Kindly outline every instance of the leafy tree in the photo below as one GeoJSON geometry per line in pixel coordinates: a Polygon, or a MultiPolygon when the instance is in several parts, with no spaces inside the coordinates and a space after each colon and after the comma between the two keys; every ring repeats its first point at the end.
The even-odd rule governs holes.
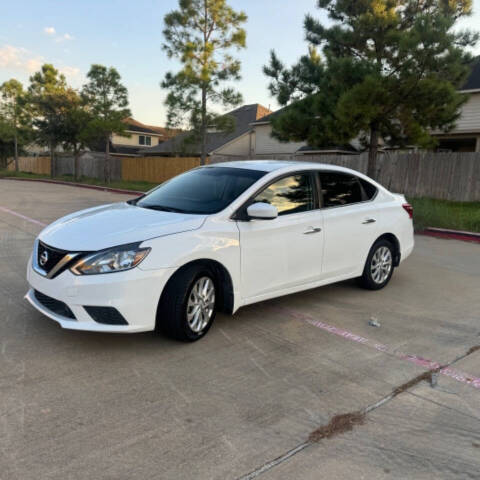
{"type": "Polygon", "coordinates": [[[83,149],[84,149],[92,136],[92,127],[91,129],[92,116],[84,99],[73,89],[67,89],[61,97],[62,101],[59,105],[59,137],[65,150],[72,150],[74,157],[74,176],[75,180],[79,180],[79,159],[83,149]]]}
{"type": "Polygon", "coordinates": [[[467,97],[457,92],[468,74],[471,57],[466,48],[474,45],[479,37],[476,33],[454,29],[458,19],[471,14],[472,0],[318,0],[318,8],[326,10],[332,26],[326,26],[309,15],[304,22],[306,37],[311,51],[290,68],[285,67],[273,51],[264,72],[271,78],[270,90],[282,105],[289,105],[273,122],[273,134],[281,140],[307,141],[313,146],[344,143],[358,136],[369,150],[368,175],[375,177],[377,152],[381,141],[391,146],[418,145],[431,148],[435,142],[429,131],[451,129],[459,115],[459,109],[467,97]],[[316,48],[322,49],[323,57],[317,53],[316,48]]]}
{"type": "Polygon", "coordinates": [[[93,117],[89,124],[89,137],[95,136],[99,139],[103,140],[105,147],[104,177],[106,183],[110,183],[111,176],[110,167],[110,143],[112,133],[124,134],[126,126],[123,120],[132,114],[128,108],[128,92],[126,87],[121,84],[121,79],[120,75],[116,69],[112,67],[108,68],[102,65],[92,65],[87,75],[88,79],[87,84],[83,87],[82,95],[90,110],[93,117]]]}
{"type": "Polygon", "coordinates": [[[29,114],[28,105],[26,98],[26,94],[21,83],[15,79],[12,79],[3,83],[0,87],[0,113],[3,125],[0,135],[6,143],[13,140],[13,151],[15,162],[15,170],[19,172],[18,154],[19,156],[19,142],[21,145],[26,138],[28,133],[28,127],[31,119],[29,114]]]}
{"type": "Polygon", "coordinates": [[[28,90],[28,95],[34,116],[33,125],[37,142],[41,145],[49,146],[51,162],[51,177],[55,176],[55,150],[62,140],[62,123],[60,112],[64,105],[67,88],[66,81],[64,75],[59,73],[51,64],[44,64],[41,68],[41,70],[30,77],[30,84],[28,90]]]}
{"type": "Polygon", "coordinates": [[[0,169],[7,168],[8,164],[8,158],[14,155],[15,151],[14,146],[14,133],[12,130],[11,126],[5,118],[0,114],[0,169]]]}
{"type": "Polygon", "coordinates": [[[239,105],[243,98],[232,87],[221,87],[222,82],[240,79],[240,62],[232,57],[229,51],[233,48],[246,48],[246,32],[241,26],[247,19],[245,12],[236,12],[228,5],[226,0],[179,0],[179,9],[171,12],[164,17],[165,28],[163,32],[165,39],[163,47],[169,57],[179,59],[182,65],[181,70],[175,74],[171,72],[166,74],[161,86],[169,91],[165,103],[168,109],[168,126],[180,126],[187,115],[193,130],[201,141],[201,164],[205,164],[207,130],[210,125],[214,124],[217,130],[227,130],[232,128],[231,118],[214,114],[207,109],[210,103],[231,107],[239,105]]]}

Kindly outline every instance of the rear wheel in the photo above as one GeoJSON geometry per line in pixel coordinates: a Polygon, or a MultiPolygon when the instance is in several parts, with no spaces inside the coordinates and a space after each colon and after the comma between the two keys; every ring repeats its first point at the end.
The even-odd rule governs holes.
{"type": "Polygon", "coordinates": [[[196,341],[203,337],[211,326],[215,317],[217,304],[216,287],[216,278],[210,270],[201,266],[192,266],[176,273],[168,283],[161,298],[157,315],[157,326],[170,337],[184,341],[196,341]]]}
{"type": "Polygon", "coordinates": [[[371,290],[378,290],[386,286],[390,280],[394,269],[394,247],[387,239],[381,239],[374,244],[369,253],[362,276],[358,279],[361,286],[371,290]]]}

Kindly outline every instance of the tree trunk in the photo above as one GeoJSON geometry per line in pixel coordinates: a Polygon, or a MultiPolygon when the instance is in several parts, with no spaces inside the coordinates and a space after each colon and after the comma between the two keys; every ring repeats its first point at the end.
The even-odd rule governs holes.
{"type": "Polygon", "coordinates": [[[79,163],[80,151],[76,149],[74,151],[74,177],[75,181],[79,181],[79,163]]]}
{"type": "Polygon", "coordinates": [[[371,125],[370,134],[370,143],[368,160],[367,175],[368,176],[373,179],[376,179],[377,173],[377,165],[378,143],[378,131],[376,125],[371,125]]]}
{"type": "Polygon", "coordinates": [[[207,150],[206,152],[207,134],[207,127],[208,129],[207,120],[207,93],[206,86],[202,86],[202,109],[201,116],[202,120],[201,127],[201,158],[200,165],[206,165],[207,150]]]}
{"type": "Polygon", "coordinates": [[[106,184],[110,184],[110,152],[109,148],[110,138],[110,134],[106,139],[105,159],[104,160],[104,180],[106,184]]]}
{"type": "Polygon", "coordinates": [[[18,149],[18,143],[17,134],[15,131],[14,140],[14,149],[15,167],[15,171],[18,172],[19,172],[19,168],[18,149]]]}
{"type": "Polygon", "coordinates": [[[54,178],[56,171],[54,147],[53,142],[51,142],[50,145],[50,160],[51,160],[50,164],[51,170],[51,175],[50,173],[51,178],[54,178]]]}

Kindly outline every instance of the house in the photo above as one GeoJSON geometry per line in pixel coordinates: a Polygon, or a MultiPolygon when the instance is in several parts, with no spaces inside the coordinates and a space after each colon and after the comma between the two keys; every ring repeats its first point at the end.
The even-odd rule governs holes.
{"type": "Polygon", "coordinates": [[[434,136],[439,140],[437,150],[442,151],[465,152],[480,152],[480,57],[477,57],[473,65],[472,71],[467,81],[460,91],[469,95],[467,102],[462,106],[460,116],[456,123],[454,129],[447,133],[442,133],[434,132],[434,136]]]}
{"type": "Polygon", "coordinates": [[[281,142],[272,136],[272,119],[284,110],[283,108],[251,123],[251,131],[252,143],[251,158],[259,158],[292,159],[296,151],[307,145],[305,142],[281,142]]]}
{"type": "MultiPolygon", "coordinates": [[[[252,153],[253,146],[251,132],[251,124],[272,112],[270,110],[258,104],[250,104],[238,108],[226,114],[234,118],[235,122],[234,130],[228,133],[216,130],[213,126],[208,129],[207,138],[207,155],[211,157],[211,161],[218,161],[231,159],[246,158],[252,153]]],[[[143,150],[144,154],[150,156],[201,156],[201,143],[197,140],[192,140],[192,132],[185,132],[156,146],[143,150]]]]}
{"type": "Polygon", "coordinates": [[[341,146],[337,145],[320,148],[311,147],[305,142],[282,142],[272,136],[272,119],[283,111],[285,107],[251,123],[252,146],[251,158],[256,158],[258,159],[265,158],[286,159],[284,160],[295,159],[304,155],[338,155],[359,154],[358,148],[354,147],[354,143],[341,146]]]}
{"type": "MultiPolygon", "coordinates": [[[[358,139],[354,139],[346,145],[326,146],[322,148],[315,148],[308,145],[304,142],[281,142],[271,136],[272,130],[271,122],[274,117],[281,113],[283,109],[279,110],[252,123],[251,142],[253,147],[249,158],[265,158],[292,159],[302,160],[302,156],[329,155],[353,155],[361,153],[363,148],[358,139]]],[[[473,65],[472,71],[466,83],[460,91],[469,95],[467,102],[462,106],[459,118],[454,129],[447,133],[438,132],[431,132],[439,141],[437,151],[470,152],[480,152],[480,57],[478,57],[473,65]]],[[[399,149],[384,147],[380,151],[397,150],[399,149]]],[[[415,147],[405,147],[404,151],[411,151],[415,147]]]]}
{"type": "Polygon", "coordinates": [[[128,136],[113,134],[111,142],[110,151],[111,155],[132,156],[136,156],[144,150],[153,146],[157,146],[176,135],[181,131],[174,129],[167,129],[162,127],[147,125],[129,117],[124,120],[126,127],[126,132],[128,136]]]}

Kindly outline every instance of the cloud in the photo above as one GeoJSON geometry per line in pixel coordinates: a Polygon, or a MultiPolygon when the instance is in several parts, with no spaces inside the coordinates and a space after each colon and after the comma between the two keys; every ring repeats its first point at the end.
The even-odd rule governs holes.
{"type": "Polygon", "coordinates": [[[56,29],[52,26],[48,27],[45,27],[43,31],[46,35],[51,37],[53,38],[55,42],[59,43],[61,42],[74,40],[74,37],[68,33],[60,34],[57,35],[56,29]]]}
{"type": "Polygon", "coordinates": [[[81,73],[80,69],[76,67],[70,66],[61,66],[57,69],[66,76],[70,78],[75,77],[79,77],[81,73]]]}
{"type": "MultiPolygon", "coordinates": [[[[26,72],[30,74],[39,70],[43,64],[48,62],[43,56],[37,55],[24,48],[11,45],[5,45],[0,48],[0,68],[8,69],[19,72],[26,72]]],[[[61,65],[55,65],[57,69],[67,77],[67,79],[78,82],[83,78],[79,68],[72,66],[59,64],[61,65]]]]}
{"type": "Polygon", "coordinates": [[[31,73],[39,69],[39,68],[44,62],[43,56],[33,55],[27,50],[23,48],[10,45],[6,45],[0,48],[0,68],[9,68],[15,70],[26,71],[31,73]]]}
{"type": "Polygon", "coordinates": [[[58,43],[66,41],[70,41],[74,39],[75,38],[71,35],[67,33],[65,33],[65,34],[57,36],[55,39],[56,42],[58,43]]]}

